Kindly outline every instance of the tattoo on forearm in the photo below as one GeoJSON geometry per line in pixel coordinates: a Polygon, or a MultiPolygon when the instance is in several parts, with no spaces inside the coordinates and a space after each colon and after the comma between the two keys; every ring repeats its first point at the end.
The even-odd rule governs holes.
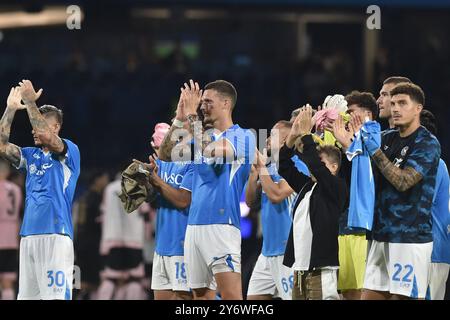
{"type": "Polygon", "coordinates": [[[35,102],[29,102],[26,109],[29,117],[30,122],[34,130],[45,131],[50,131],[49,127],[43,116],[40,112],[35,102]]]}
{"type": "Polygon", "coordinates": [[[14,165],[17,166],[20,164],[21,156],[20,148],[13,144],[9,143],[9,139],[11,126],[16,111],[15,109],[11,109],[7,107],[4,114],[0,120],[0,154],[7,160],[14,165]]]}
{"type": "Polygon", "coordinates": [[[5,146],[9,141],[11,127],[14,117],[16,111],[14,109],[6,108],[6,109],[0,121],[0,145],[1,145],[5,146]]]}
{"type": "Polygon", "coordinates": [[[409,189],[418,183],[422,179],[422,175],[415,170],[411,167],[406,167],[405,169],[401,169],[395,166],[386,156],[381,150],[378,150],[373,156],[372,158],[377,166],[388,181],[399,191],[403,192],[409,189]]]}
{"type": "Polygon", "coordinates": [[[20,163],[21,159],[21,155],[20,148],[17,146],[13,144],[8,144],[6,147],[5,152],[3,155],[3,157],[15,166],[18,167],[20,163]]]}
{"type": "Polygon", "coordinates": [[[35,102],[27,102],[27,111],[29,118],[31,124],[34,130],[38,132],[44,132],[45,140],[45,143],[43,139],[43,144],[50,150],[54,152],[61,152],[64,148],[63,140],[56,135],[52,133],[44,117],[40,112],[35,102]]]}
{"type": "Polygon", "coordinates": [[[178,128],[173,125],[172,125],[169,130],[167,134],[165,136],[160,146],[159,151],[159,158],[164,161],[170,161],[171,159],[171,153],[177,142],[176,140],[172,139],[173,132],[178,128]]]}

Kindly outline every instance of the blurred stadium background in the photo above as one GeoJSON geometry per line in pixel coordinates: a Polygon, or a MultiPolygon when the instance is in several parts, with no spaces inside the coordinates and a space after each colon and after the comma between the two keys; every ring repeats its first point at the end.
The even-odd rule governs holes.
{"type": "MultiPolygon", "coordinates": [[[[389,75],[407,76],[423,88],[426,95],[426,107],[436,115],[444,160],[449,161],[449,136],[446,131],[449,120],[450,76],[450,2],[435,0],[386,1],[330,0],[219,0],[161,1],[139,0],[87,1],[5,1],[0,2],[0,96],[5,106],[9,88],[22,79],[31,79],[37,88],[44,88],[44,93],[39,102],[58,106],[66,113],[62,136],[70,138],[80,146],[82,160],[82,176],[79,181],[78,194],[83,192],[89,172],[98,169],[116,172],[133,158],[144,160],[150,151],[150,139],[155,123],[170,120],[175,109],[180,85],[191,77],[202,84],[217,79],[225,79],[234,83],[238,91],[238,100],[233,119],[243,127],[268,129],[279,119],[289,119],[292,109],[307,103],[318,106],[328,94],[338,93],[345,94],[354,89],[370,91],[377,97],[382,81],[389,75]],[[375,3],[381,7],[381,30],[369,30],[366,26],[366,7],[375,3]],[[68,30],[66,7],[72,4],[79,5],[83,13],[80,30],[68,30]]],[[[244,221],[243,264],[244,279],[249,276],[260,247],[257,235],[257,218],[252,216],[244,221]]],[[[21,146],[32,145],[31,127],[25,112],[16,116],[11,135],[11,141],[21,146]]]]}

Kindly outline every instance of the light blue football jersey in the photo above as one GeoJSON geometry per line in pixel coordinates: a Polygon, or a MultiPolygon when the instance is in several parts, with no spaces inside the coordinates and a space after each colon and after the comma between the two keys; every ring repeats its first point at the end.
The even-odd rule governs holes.
{"type": "MultiPolygon", "coordinates": [[[[173,204],[163,197],[159,195],[159,207],[157,211],[156,224],[156,246],[155,250],[158,255],[163,256],[184,256],[184,242],[188,218],[189,207],[183,210],[177,209],[173,204]]],[[[168,162],[157,160],[159,169],[158,175],[168,184],[172,187],[178,189],[184,189],[192,192],[192,183],[193,165],[189,163],[175,162],[168,162]]]]}
{"type": "MultiPolygon", "coordinates": [[[[277,204],[273,204],[263,190],[261,198],[261,216],[263,240],[262,254],[267,257],[282,255],[284,254],[286,245],[288,239],[292,221],[290,214],[290,207],[293,197],[292,195],[277,204]]],[[[272,179],[275,183],[279,183],[283,178],[278,173],[275,162],[267,168],[272,179]]]]}
{"type": "Polygon", "coordinates": [[[371,159],[368,152],[364,146],[361,134],[369,133],[380,145],[381,141],[379,122],[373,121],[366,121],[363,126],[352,143],[347,150],[346,155],[351,157],[352,165],[350,188],[350,199],[348,213],[348,221],[347,226],[351,228],[360,228],[368,230],[372,230],[374,214],[375,198],[375,183],[373,175],[371,159]]]}
{"type": "Polygon", "coordinates": [[[22,154],[19,169],[26,169],[27,173],[26,178],[26,189],[25,210],[24,217],[20,233],[21,236],[48,234],[60,234],[67,235],[73,240],[72,209],[72,204],[78,177],[80,173],[80,153],[78,147],[74,143],[67,139],[63,139],[67,147],[67,151],[65,155],[58,155],[50,152],[44,153],[41,148],[31,147],[26,147],[21,149],[22,154]]]}
{"type": "Polygon", "coordinates": [[[215,159],[201,158],[201,163],[194,165],[193,176],[192,199],[189,215],[188,224],[193,225],[226,224],[231,224],[240,229],[240,198],[245,184],[249,175],[256,148],[256,140],[254,135],[251,130],[241,128],[237,125],[233,125],[219,136],[213,138],[213,140],[226,139],[230,142],[234,149],[235,160],[231,163],[225,163],[221,158],[215,159]]]}
{"type": "Polygon", "coordinates": [[[311,175],[307,166],[302,160],[301,161],[297,155],[294,155],[291,159],[294,163],[294,164],[298,171],[309,177],[311,176],[311,175]]]}
{"type": "Polygon", "coordinates": [[[433,226],[432,224],[433,241],[432,262],[439,263],[445,263],[450,264],[450,213],[449,209],[450,205],[449,200],[449,176],[446,164],[442,159],[440,159],[436,179],[432,208],[433,226]]]}

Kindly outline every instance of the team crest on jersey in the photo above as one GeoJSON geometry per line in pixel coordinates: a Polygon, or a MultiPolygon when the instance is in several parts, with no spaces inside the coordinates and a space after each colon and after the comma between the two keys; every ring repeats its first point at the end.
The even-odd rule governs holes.
{"type": "Polygon", "coordinates": [[[390,147],[387,145],[386,145],[384,146],[384,150],[386,150],[390,147]]]}
{"type": "Polygon", "coordinates": [[[35,153],[34,155],[33,153],[33,157],[36,159],[40,159],[40,156],[39,155],[35,153]]]}
{"type": "Polygon", "coordinates": [[[39,170],[35,164],[31,164],[29,167],[29,171],[30,175],[34,175],[41,176],[45,174],[46,170],[52,167],[53,165],[53,163],[46,163],[42,165],[40,169],[39,170]]]}
{"type": "Polygon", "coordinates": [[[406,146],[401,150],[401,155],[403,158],[406,154],[409,148],[410,147],[406,146]]]}
{"type": "Polygon", "coordinates": [[[35,174],[37,170],[37,168],[35,164],[31,164],[29,167],[29,170],[30,174],[35,174]]]}

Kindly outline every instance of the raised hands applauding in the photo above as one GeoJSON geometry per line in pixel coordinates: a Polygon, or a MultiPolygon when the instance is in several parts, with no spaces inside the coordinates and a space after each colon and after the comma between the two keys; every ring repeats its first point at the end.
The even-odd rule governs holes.
{"type": "Polygon", "coordinates": [[[313,111],[311,106],[308,104],[302,107],[298,115],[294,121],[292,128],[288,136],[286,141],[286,145],[290,148],[294,145],[295,141],[300,137],[307,134],[310,134],[312,129],[314,125],[313,118],[313,111]]]}
{"type": "Polygon", "coordinates": [[[190,79],[189,84],[184,83],[184,88],[181,88],[182,106],[184,110],[184,115],[197,114],[197,109],[200,104],[203,92],[200,88],[198,83],[190,79]]]}

